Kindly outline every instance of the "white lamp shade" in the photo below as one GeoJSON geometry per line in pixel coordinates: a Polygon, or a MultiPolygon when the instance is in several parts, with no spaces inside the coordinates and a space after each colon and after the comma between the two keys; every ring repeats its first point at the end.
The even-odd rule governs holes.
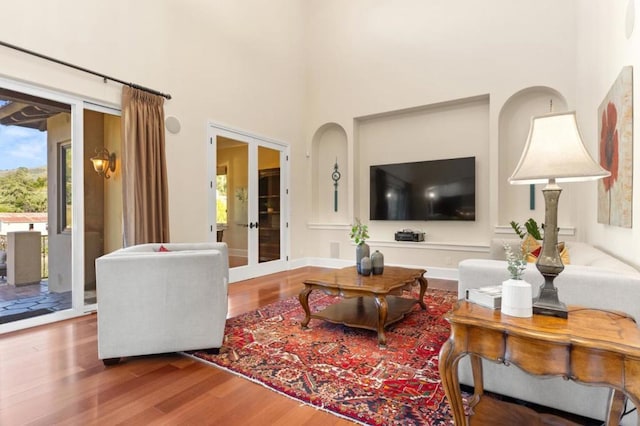
{"type": "Polygon", "coordinates": [[[528,138],[521,157],[512,175],[508,180],[512,184],[546,183],[552,180],[563,182],[591,180],[599,179],[610,175],[610,173],[595,162],[583,144],[581,136],[577,126],[575,112],[561,112],[532,117],[528,138]]]}

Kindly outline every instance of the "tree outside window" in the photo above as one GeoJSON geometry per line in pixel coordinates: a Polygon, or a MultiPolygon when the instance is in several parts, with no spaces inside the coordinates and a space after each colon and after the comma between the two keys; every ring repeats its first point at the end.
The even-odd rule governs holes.
{"type": "Polygon", "coordinates": [[[216,178],[216,223],[221,224],[227,224],[228,221],[227,216],[227,194],[228,190],[227,173],[226,167],[219,167],[218,172],[216,178]]]}

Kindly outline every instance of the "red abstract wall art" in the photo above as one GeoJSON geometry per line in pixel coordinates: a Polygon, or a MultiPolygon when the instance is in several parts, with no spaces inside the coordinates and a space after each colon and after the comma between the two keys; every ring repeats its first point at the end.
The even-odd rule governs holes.
{"type": "Polygon", "coordinates": [[[598,109],[599,131],[599,161],[602,167],[610,171],[612,175],[598,181],[598,222],[606,224],[628,228],[632,227],[633,169],[633,71],[631,66],[624,67],[598,109]]]}

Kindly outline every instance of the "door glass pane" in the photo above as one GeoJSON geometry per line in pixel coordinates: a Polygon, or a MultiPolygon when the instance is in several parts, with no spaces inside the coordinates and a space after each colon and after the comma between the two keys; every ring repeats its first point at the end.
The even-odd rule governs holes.
{"type": "MultiPolygon", "coordinates": [[[[217,175],[220,176],[220,171],[224,170],[226,174],[226,189],[226,216],[220,212],[215,213],[218,221],[226,218],[226,222],[217,222],[217,241],[227,242],[229,253],[229,267],[235,267],[248,265],[249,236],[248,185],[249,179],[248,174],[249,152],[248,144],[243,142],[217,135],[216,142],[217,175]]],[[[222,203],[216,200],[216,208],[224,208],[222,203]]]]}
{"type": "Polygon", "coordinates": [[[66,185],[71,175],[71,167],[67,162],[71,157],[71,109],[70,105],[0,87],[0,324],[7,323],[72,308],[71,246],[70,199],[53,189],[63,185],[64,190],[71,191],[71,187],[66,185]]]}
{"type": "Polygon", "coordinates": [[[228,225],[228,218],[227,214],[228,210],[228,187],[226,167],[223,167],[218,169],[216,177],[216,212],[217,236],[217,241],[221,242],[224,235],[223,231],[228,225]]]}
{"type": "Polygon", "coordinates": [[[266,262],[280,259],[281,204],[280,191],[280,151],[260,146],[258,148],[258,172],[259,183],[258,187],[259,231],[259,262],[266,262]]]}
{"type": "Polygon", "coordinates": [[[95,260],[104,254],[112,252],[123,247],[122,211],[122,185],[121,162],[122,154],[121,131],[121,117],[99,111],[85,110],[83,120],[85,161],[82,162],[84,171],[84,215],[85,219],[84,240],[84,306],[97,303],[95,260]],[[115,170],[109,171],[107,179],[96,172],[90,159],[104,149],[115,155],[115,170]]]}
{"type": "Polygon", "coordinates": [[[59,231],[70,231],[72,224],[72,151],[71,142],[61,143],[59,151],[60,188],[59,213],[59,231]]]}

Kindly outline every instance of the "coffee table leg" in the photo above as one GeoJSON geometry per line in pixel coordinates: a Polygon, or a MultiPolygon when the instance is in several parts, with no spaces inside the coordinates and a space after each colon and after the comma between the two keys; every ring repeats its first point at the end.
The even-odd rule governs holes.
{"type": "Polygon", "coordinates": [[[427,279],[422,276],[421,276],[417,279],[420,286],[419,300],[418,302],[422,309],[425,310],[427,309],[426,305],[424,302],[424,297],[426,290],[428,286],[428,282],[427,279]]]}
{"type": "Polygon", "coordinates": [[[384,332],[384,328],[386,321],[388,313],[388,304],[385,296],[381,295],[376,295],[375,300],[378,311],[378,320],[377,329],[379,346],[386,346],[386,337],[384,332]]]}
{"type": "Polygon", "coordinates": [[[312,289],[306,285],[299,295],[299,300],[302,307],[305,312],[305,319],[301,323],[301,328],[307,328],[307,326],[310,321],[310,314],[311,314],[308,302],[308,298],[310,293],[311,293],[312,289]]]}

